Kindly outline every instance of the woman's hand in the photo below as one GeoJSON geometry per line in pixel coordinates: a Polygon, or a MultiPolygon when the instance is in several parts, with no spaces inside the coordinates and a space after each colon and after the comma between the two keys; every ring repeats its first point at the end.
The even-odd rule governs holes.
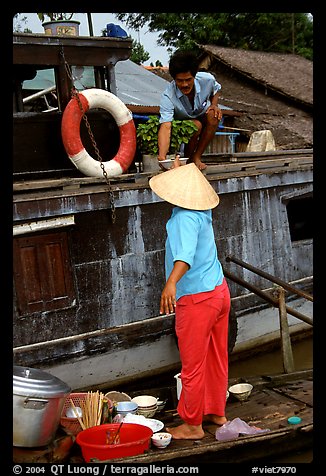
{"type": "Polygon", "coordinates": [[[170,168],[171,169],[176,168],[183,165],[181,163],[180,160],[180,154],[176,154],[174,161],[170,168]]]}
{"type": "Polygon", "coordinates": [[[176,284],[167,282],[161,294],[160,307],[160,314],[170,314],[175,312],[176,300],[176,284]]]}
{"type": "Polygon", "coordinates": [[[189,269],[189,265],[185,262],[178,260],[174,262],[174,265],[170,275],[166,282],[165,286],[161,294],[160,307],[160,314],[169,314],[174,313],[176,304],[176,284],[181,278],[189,269]]]}

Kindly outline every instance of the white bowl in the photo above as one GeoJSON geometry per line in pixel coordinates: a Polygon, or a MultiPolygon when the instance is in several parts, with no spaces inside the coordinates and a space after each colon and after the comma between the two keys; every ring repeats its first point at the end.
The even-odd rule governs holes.
{"type": "Polygon", "coordinates": [[[232,395],[240,401],[244,401],[248,399],[250,395],[253,388],[252,384],[246,383],[239,383],[241,384],[236,384],[232,386],[228,389],[231,395],[232,395]]]}
{"type": "Polygon", "coordinates": [[[157,411],[162,411],[164,409],[167,402],[167,399],[163,400],[158,400],[157,403],[157,411]]]}
{"type": "MultiPolygon", "coordinates": [[[[166,170],[170,169],[174,162],[174,159],[165,159],[167,160],[158,161],[166,170]]],[[[189,158],[181,158],[180,156],[179,160],[181,165],[185,165],[188,159],[189,158]]]]}
{"type": "Polygon", "coordinates": [[[131,401],[137,403],[138,407],[141,408],[151,409],[152,408],[157,407],[157,398],[149,395],[140,395],[140,396],[133,397],[131,401]]]}
{"type": "Polygon", "coordinates": [[[157,432],[152,435],[151,440],[152,442],[156,447],[161,449],[166,447],[170,444],[172,437],[173,436],[169,433],[165,432],[157,432]]]}

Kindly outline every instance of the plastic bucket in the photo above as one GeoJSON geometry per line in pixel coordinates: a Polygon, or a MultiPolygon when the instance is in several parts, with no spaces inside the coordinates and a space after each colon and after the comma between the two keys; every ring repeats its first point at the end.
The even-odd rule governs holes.
{"type": "Polygon", "coordinates": [[[179,373],[174,376],[175,380],[176,378],[177,386],[177,397],[179,401],[181,393],[182,388],[181,373],[179,373]]]}
{"type": "Polygon", "coordinates": [[[148,450],[153,431],[147,426],[131,423],[123,423],[119,432],[119,442],[114,444],[107,444],[108,432],[115,435],[119,428],[120,424],[111,423],[92,427],[82,431],[76,436],[76,441],[80,446],[84,460],[88,463],[94,458],[101,461],[115,458],[119,458],[141,454],[148,450]]]}

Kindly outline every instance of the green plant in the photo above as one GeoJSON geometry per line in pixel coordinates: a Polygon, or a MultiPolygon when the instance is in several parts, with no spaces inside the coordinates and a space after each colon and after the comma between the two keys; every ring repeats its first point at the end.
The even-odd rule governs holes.
{"type": "MultiPolygon", "coordinates": [[[[139,149],[142,154],[158,155],[158,133],[160,125],[158,116],[150,116],[147,122],[137,126],[137,142],[139,149]]],[[[192,136],[197,130],[197,128],[192,120],[173,120],[171,133],[169,154],[174,154],[179,152],[182,144],[187,144],[192,136]]]]}
{"type": "Polygon", "coordinates": [[[158,151],[158,140],[159,120],[159,116],[150,116],[147,122],[145,123],[138,124],[137,129],[137,144],[141,153],[146,154],[157,155],[158,151]]]}
{"type": "Polygon", "coordinates": [[[187,144],[194,133],[197,132],[197,128],[192,120],[172,120],[172,127],[169,153],[174,154],[179,152],[182,144],[187,144]]]}
{"type": "Polygon", "coordinates": [[[74,13],[37,13],[38,16],[42,23],[43,22],[44,22],[46,17],[47,17],[51,20],[49,21],[69,21],[73,17],[74,13]]]}

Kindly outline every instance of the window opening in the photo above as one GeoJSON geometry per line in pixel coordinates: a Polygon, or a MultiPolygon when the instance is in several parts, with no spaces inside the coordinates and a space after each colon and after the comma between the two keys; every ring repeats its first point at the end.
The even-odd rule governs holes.
{"type": "Polygon", "coordinates": [[[292,199],[286,204],[291,240],[292,242],[309,239],[313,239],[313,196],[292,199]]]}

